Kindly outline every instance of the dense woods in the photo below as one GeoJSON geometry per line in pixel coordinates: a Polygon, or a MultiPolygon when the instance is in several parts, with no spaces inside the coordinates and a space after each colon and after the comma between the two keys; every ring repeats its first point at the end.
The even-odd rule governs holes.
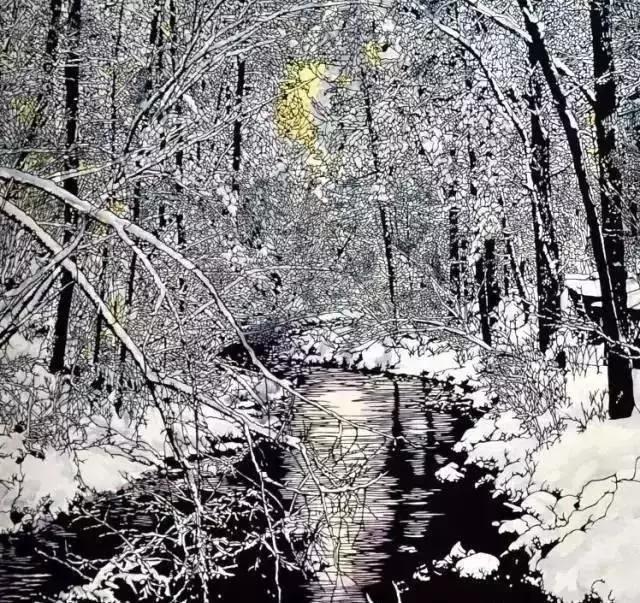
{"type": "MultiPolygon", "coordinates": [[[[296,405],[311,406],[345,429],[367,427],[298,391],[284,365],[313,363],[423,375],[493,407],[481,421],[508,415],[520,431],[491,439],[519,441],[501,460],[481,458],[500,492],[518,504],[534,491],[539,452],[602,428],[604,456],[619,429],[635,429],[634,372],[639,363],[640,261],[637,196],[640,184],[640,4],[619,0],[400,0],[396,2],[260,0],[3,0],[0,15],[0,390],[2,531],[35,530],[63,512],[89,514],[81,501],[155,477],[167,482],[150,503],[162,519],[153,533],[135,532],[107,561],[63,560],[86,584],[62,595],[76,601],[215,601],[222,582],[253,568],[264,577],[266,599],[287,600],[287,576],[325,568],[336,533],[334,516],[349,517],[369,487],[362,460],[346,463],[318,453],[312,435],[289,428],[296,405]],[[268,466],[266,449],[295,459],[305,476],[299,484],[285,483],[268,466]],[[248,480],[247,505],[234,492],[211,496],[211,484],[220,474],[248,480]],[[287,488],[306,503],[285,508],[278,491],[287,488]],[[45,488],[47,473],[64,483],[56,493],[45,488]],[[514,474],[530,485],[513,487],[514,474]]],[[[553,581],[546,549],[564,541],[567,524],[584,532],[595,520],[576,525],[567,523],[507,530],[528,554],[540,589],[569,602],[602,595],[591,583],[568,593],[553,581]]],[[[611,448],[610,473],[589,475],[570,492],[559,482],[552,495],[580,497],[585,483],[614,475],[618,490],[629,461],[634,485],[636,453],[611,448]]],[[[607,583],[618,601],[635,601],[625,581],[607,583]]],[[[382,441],[405,441],[391,415],[382,441]]],[[[481,456],[468,436],[458,448],[473,462],[481,456]]]]}

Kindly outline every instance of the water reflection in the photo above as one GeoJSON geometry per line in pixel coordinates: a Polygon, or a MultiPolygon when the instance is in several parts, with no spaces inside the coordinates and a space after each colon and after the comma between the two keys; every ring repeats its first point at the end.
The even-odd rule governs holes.
{"type": "MultiPolygon", "coordinates": [[[[333,542],[328,536],[324,543],[325,550],[333,561],[317,582],[306,584],[306,600],[313,603],[367,601],[367,594],[373,602],[395,600],[394,585],[409,577],[417,564],[433,513],[429,508],[431,496],[439,487],[432,474],[448,459],[439,453],[442,445],[447,449],[456,438],[454,431],[464,428],[451,414],[429,407],[438,397],[416,380],[392,380],[383,376],[367,376],[325,369],[321,372],[311,372],[305,386],[305,393],[345,416],[389,435],[387,439],[376,433],[338,424],[315,408],[303,406],[298,408],[293,428],[309,437],[321,458],[336,462],[331,468],[344,472],[365,458],[368,464],[361,478],[362,484],[382,473],[383,477],[368,489],[358,509],[347,514],[339,512],[330,519],[333,542]]],[[[304,472],[298,463],[285,460],[288,481],[293,484],[304,480],[304,472]]],[[[317,506],[314,510],[318,517],[323,511],[317,506]]]]}

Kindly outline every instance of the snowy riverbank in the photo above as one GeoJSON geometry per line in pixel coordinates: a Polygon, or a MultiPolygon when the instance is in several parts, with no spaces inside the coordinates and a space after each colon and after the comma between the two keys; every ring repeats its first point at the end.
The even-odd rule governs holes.
{"type": "MultiPolygon", "coordinates": [[[[195,410],[192,404],[166,400],[154,403],[142,395],[136,405],[116,411],[113,394],[103,393],[91,414],[74,414],[68,378],[48,373],[38,354],[38,346],[15,334],[8,349],[11,361],[22,360],[29,369],[21,372],[20,388],[13,392],[4,392],[0,398],[5,405],[3,414],[10,416],[11,393],[30,401],[33,416],[45,408],[59,422],[46,424],[48,436],[42,437],[45,426],[34,421],[0,425],[0,533],[35,531],[44,527],[79,498],[89,498],[97,494],[117,491],[148,473],[171,470],[176,447],[186,460],[199,451],[208,451],[208,471],[219,471],[210,458],[240,452],[246,445],[242,431],[214,409],[201,405],[195,410]],[[168,434],[171,424],[171,441],[168,434]]],[[[230,377],[220,384],[222,402],[256,420],[265,423],[264,410],[256,400],[280,400],[284,394],[280,387],[267,382],[256,373],[245,376],[241,383],[230,377]]],[[[269,425],[277,428],[273,418],[268,417],[269,425]]]]}

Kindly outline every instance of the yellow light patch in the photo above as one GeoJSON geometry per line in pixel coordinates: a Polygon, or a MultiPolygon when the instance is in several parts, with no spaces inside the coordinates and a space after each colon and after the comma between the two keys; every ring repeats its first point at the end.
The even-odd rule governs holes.
{"type": "Polygon", "coordinates": [[[35,123],[38,113],[38,105],[37,100],[33,97],[22,96],[18,97],[15,97],[10,100],[10,106],[19,124],[23,126],[30,126],[35,123]]]}
{"type": "Polygon", "coordinates": [[[302,144],[312,153],[316,151],[317,129],[313,112],[313,101],[319,96],[327,68],[326,64],[320,61],[297,61],[288,67],[285,81],[281,84],[279,97],[276,108],[276,124],[279,135],[302,144]]]}
{"type": "Polygon", "coordinates": [[[375,67],[379,67],[382,62],[382,49],[379,43],[375,41],[370,41],[366,43],[364,49],[364,53],[367,60],[371,66],[375,67]]]}
{"type": "Polygon", "coordinates": [[[336,84],[341,87],[346,87],[350,85],[352,81],[352,80],[349,76],[345,74],[341,74],[336,80],[336,84]]]}
{"type": "Polygon", "coordinates": [[[170,24],[167,22],[163,22],[161,25],[161,29],[166,38],[170,38],[172,34],[172,30],[170,24]]]}
{"type": "Polygon", "coordinates": [[[127,205],[123,201],[119,199],[112,199],[108,205],[108,209],[117,216],[121,218],[124,217],[128,209],[127,205]]]}

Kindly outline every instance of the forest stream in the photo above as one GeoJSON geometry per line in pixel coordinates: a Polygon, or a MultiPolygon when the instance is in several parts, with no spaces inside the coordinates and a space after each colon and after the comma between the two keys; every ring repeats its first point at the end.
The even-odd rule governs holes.
{"type": "MultiPolygon", "coordinates": [[[[313,579],[283,583],[283,600],[295,603],[314,603],[370,601],[376,603],[400,601],[458,602],[547,601],[533,586],[514,584],[503,567],[499,578],[483,582],[450,575],[439,576],[429,570],[430,579],[424,582],[413,577],[417,567],[445,556],[458,540],[466,547],[497,555],[504,543],[491,522],[505,517],[505,506],[491,497],[488,487],[474,487],[475,478],[442,485],[433,474],[456,457],[451,448],[473,420],[465,407],[440,404],[452,394],[419,379],[390,378],[384,375],[367,375],[335,369],[317,368],[306,370],[301,379],[300,392],[372,431],[342,425],[342,431],[333,417],[302,403],[296,407],[292,430],[308,434],[318,456],[346,466],[368,458],[361,481],[376,480],[353,502],[349,525],[332,516],[333,544],[327,544],[328,557],[335,560],[313,579]],[[378,432],[389,433],[390,426],[393,438],[386,438],[378,432]]],[[[59,553],[69,548],[83,555],[91,552],[100,537],[103,551],[110,537],[97,527],[90,529],[68,522],[36,536],[4,537],[0,540],[0,601],[7,603],[43,601],[74,581],[69,572],[40,556],[35,550],[42,547],[59,553]]],[[[144,528],[146,518],[128,508],[128,496],[112,496],[110,517],[123,527],[144,528]]],[[[275,455],[270,460],[280,481],[296,485],[303,477],[294,457],[275,455]]],[[[215,593],[217,600],[231,599],[232,579],[223,592],[215,593]]],[[[321,512],[310,503],[310,514],[321,512]]]]}

